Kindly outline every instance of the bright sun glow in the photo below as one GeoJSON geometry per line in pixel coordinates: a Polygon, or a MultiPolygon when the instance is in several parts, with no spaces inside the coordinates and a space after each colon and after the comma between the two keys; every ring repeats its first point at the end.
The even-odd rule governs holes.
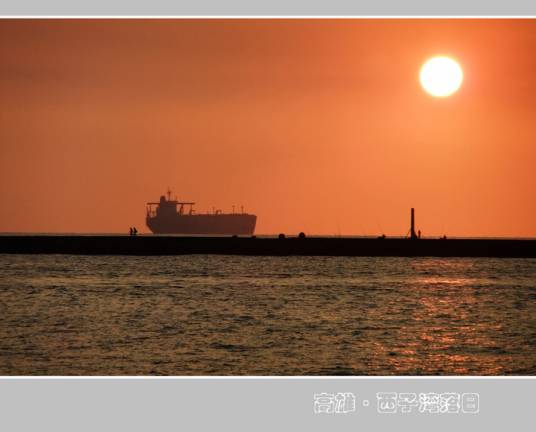
{"type": "Polygon", "coordinates": [[[442,56],[438,56],[430,59],[422,66],[419,76],[422,87],[431,95],[437,97],[445,97],[449,96],[458,90],[463,80],[463,72],[459,64],[454,60],[448,57],[442,56]]]}

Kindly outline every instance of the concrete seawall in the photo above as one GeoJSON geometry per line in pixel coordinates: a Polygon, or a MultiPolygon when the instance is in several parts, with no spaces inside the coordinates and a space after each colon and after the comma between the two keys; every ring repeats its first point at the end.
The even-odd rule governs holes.
{"type": "Polygon", "coordinates": [[[309,256],[396,256],[400,257],[423,256],[450,257],[536,257],[536,240],[492,239],[426,239],[414,240],[398,238],[375,239],[371,238],[329,237],[288,238],[214,237],[138,236],[119,236],[93,235],[89,236],[51,235],[2,235],[0,239],[0,253],[21,254],[68,254],[91,255],[167,255],[200,254],[256,255],[279,256],[294,255],[309,256]]]}

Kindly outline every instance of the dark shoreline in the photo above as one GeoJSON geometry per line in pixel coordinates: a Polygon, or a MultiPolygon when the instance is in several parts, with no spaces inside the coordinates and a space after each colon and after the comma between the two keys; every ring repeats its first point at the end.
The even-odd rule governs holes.
{"type": "Polygon", "coordinates": [[[304,238],[290,237],[285,238],[259,237],[194,237],[160,236],[58,235],[1,235],[0,240],[0,254],[64,254],[87,255],[164,255],[209,254],[281,256],[295,255],[304,256],[383,256],[406,257],[431,256],[442,257],[469,257],[528,258],[536,257],[536,240],[500,239],[424,239],[414,240],[399,238],[389,238],[313,237],[304,238]]]}

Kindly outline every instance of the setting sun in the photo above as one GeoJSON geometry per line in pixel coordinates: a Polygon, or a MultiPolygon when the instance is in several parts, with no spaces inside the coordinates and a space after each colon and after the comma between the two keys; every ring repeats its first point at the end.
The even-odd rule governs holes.
{"type": "Polygon", "coordinates": [[[458,90],[463,80],[463,72],[459,64],[454,60],[445,56],[438,56],[430,59],[422,66],[419,76],[421,84],[425,91],[431,95],[437,97],[445,97],[449,96],[458,90]]]}

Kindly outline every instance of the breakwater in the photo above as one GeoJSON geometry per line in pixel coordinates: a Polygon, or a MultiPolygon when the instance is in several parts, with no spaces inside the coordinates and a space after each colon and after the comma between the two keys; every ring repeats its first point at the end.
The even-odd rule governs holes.
{"type": "Polygon", "coordinates": [[[142,235],[138,236],[88,235],[1,235],[0,240],[0,253],[35,254],[121,255],[172,255],[195,254],[257,255],[274,256],[296,255],[307,256],[384,256],[407,257],[418,256],[457,257],[536,257],[536,240],[500,239],[424,239],[386,238],[324,237],[288,237],[284,238],[270,237],[192,237],[142,235]]]}

